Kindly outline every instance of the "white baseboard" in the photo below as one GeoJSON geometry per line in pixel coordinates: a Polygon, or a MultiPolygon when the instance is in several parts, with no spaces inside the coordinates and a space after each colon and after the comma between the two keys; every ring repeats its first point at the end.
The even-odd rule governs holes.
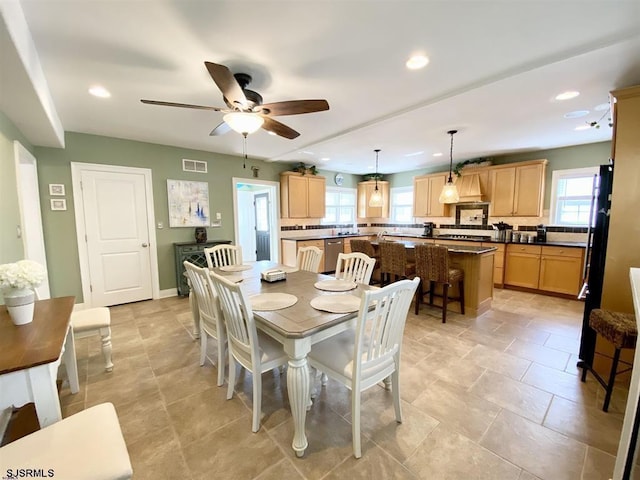
{"type": "Polygon", "coordinates": [[[160,293],[160,297],[158,298],[164,298],[173,297],[178,295],[177,288],[173,288],[171,289],[161,290],[160,293]]]}

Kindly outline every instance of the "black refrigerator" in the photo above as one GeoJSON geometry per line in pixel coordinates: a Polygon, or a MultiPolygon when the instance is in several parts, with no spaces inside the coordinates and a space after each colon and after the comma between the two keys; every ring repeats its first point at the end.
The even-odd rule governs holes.
{"type": "Polygon", "coordinates": [[[589,327],[589,316],[592,310],[600,307],[602,295],[609,225],[609,218],[611,206],[611,197],[614,168],[612,160],[609,165],[600,165],[599,175],[594,178],[594,185],[591,216],[592,224],[589,228],[587,243],[587,251],[585,256],[584,283],[579,298],[585,298],[585,305],[583,317],[578,366],[583,367],[584,363],[592,366],[595,352],[596,340],[596,332],[589,327]]]}

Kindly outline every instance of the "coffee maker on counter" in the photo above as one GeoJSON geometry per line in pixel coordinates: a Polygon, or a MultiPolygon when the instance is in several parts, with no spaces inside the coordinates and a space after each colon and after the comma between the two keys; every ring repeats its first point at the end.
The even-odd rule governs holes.
{"type": "Polygon", "coordinates": [[[541,224],[537,226],[536,233],[536,243],[545,243],[546,241],[546,236],[547,230],[545,225],[541,224]]]}
{"type": "Polygon", "coordinates": [[[424,237],[433,237],[434,230],[436,226],[436,224],[432,222],[424,222],[424,231],[422,235],[424,237]]]}

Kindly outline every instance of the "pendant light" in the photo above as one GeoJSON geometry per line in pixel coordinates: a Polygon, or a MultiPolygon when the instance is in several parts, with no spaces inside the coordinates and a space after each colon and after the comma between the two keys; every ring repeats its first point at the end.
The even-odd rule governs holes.
{"type": "Polygon", "coordinates": [[[376,154],[376,161],[375,182],[375,186],[374,190],[371,195],[369,201],[369,207],[383,207],[383,201],[382,194],[378,188],[378,155],[381,150],[376,148],[374,151],[376,154]]]}
{"type": "Polygon", "coordinates": [[[452,177],[453,147],[453,135],[457,133],[457,130],[451,130],[446,133],[451,136],[450,155],[450,165],[449,176],[447,181],[443,188],[439,198],[440,203],[448,204],[457,203],[459,200],[459,194],[456,186],[453,182],[452,177]]]}

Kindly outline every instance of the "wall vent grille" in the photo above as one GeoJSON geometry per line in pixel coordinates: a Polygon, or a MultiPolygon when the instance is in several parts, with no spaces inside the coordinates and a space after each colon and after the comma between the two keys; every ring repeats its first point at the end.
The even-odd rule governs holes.
{"type": "Polygon", "coordinates": [[[182,160],[183,171],[188,172],[203,173],[207,173],[207,162],[204,161],[185,159],[182,160]]]}

